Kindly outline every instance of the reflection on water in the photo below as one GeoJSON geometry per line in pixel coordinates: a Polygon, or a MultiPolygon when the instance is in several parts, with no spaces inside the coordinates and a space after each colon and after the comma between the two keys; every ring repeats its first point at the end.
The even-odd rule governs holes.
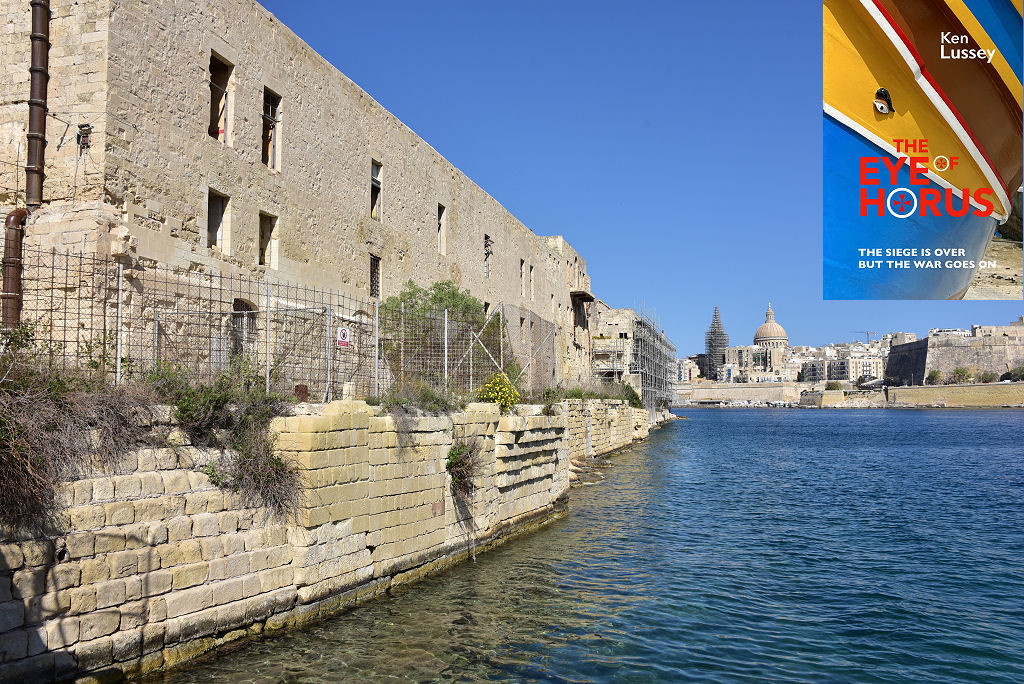
{"type": "Polygon", "coordinates": [[[570,516],[458,566],[314,626],[216,652],[199,663],[155,679],[166,682],[325,682],[342,680],[673,681],[1021,681],[1024,677],[1024,525],[1024,487],[1019,412],[694,410],[641,443],[616,455],[603,483],[573,490],[570,516]]]}

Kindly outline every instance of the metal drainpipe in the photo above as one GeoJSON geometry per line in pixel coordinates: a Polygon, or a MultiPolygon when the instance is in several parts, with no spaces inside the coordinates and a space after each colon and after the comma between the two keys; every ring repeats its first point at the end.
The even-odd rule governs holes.
{"type": "Polygon", "coordinates": [[[47,108],[48,66],[50,9],[49,0],[30,0],[31,12],[31,54],[28,140],[28,150],[26,166],[26,204],[29,209],[15,209],[7,215],[5,222],[4,256],[2,262],[3,286],[0,295],[0,317],[3,327],[10,329],[19,325],[22,306],[21,288],[23,227],[30,211],[41,206],[44,175],[45,128],[47,108]]]}
{"type": "Polygon", "coordinates": [[[27,134],[28,148],[26,171],[26,203],[31,211],[41,206],[44,175],[44,154],[46,143],[45,135],[47,104],[49,33],[50,11],[49,0],[31,0],[31,63],[30,70],[29,126],[27,134]]]}
{"type": "Polygon", "coordinates": [[[0,294],[0,310],[2,310],[2,324],[4,328],[11,329],[19,326],[22,303],[21,298],[22,244],[23,226],[29,212],[23,208],[12,210],[7,216],[5,223],[5,231],[4,254],[2,262],[3,290],[0,294]]]}

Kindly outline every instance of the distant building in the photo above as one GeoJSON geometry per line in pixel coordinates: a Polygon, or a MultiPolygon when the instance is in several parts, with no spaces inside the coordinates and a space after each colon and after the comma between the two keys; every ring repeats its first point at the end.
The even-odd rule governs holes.
{"type": "Polygon", "coordinates": [[[608,381],[625,382],[637,391],[646,407],[651,408],[670,405],[674,399],[678,373],[676,348],[650,317],[629,308],[613,308],[598,298],[593,309],[592,343],[593,353],[592,367],[595,377],[608,381]]]}
{"type": "Polygon", "coordinates": [[[775,321],[775,315],[769,302],[765,321],[755,332],[753,343],[755,345],[767,348],[787,348],[789,345],[788,335],[782,326],[775,321]]]}
{"type": "Polygon", "coordinates": [[[1024,365],[1024,316],[1008,325],[1002,326],[974,326],[966,337],[957,329],[935,329],[924,339],[891,347],[884,374],[888,382],[909,385],[924,385],[929,372],[937,371],[945,378],[950,376],[956,368],[966,368],[976,374],[989,371],[1001,376],[1015,368],[1024,365]]]}

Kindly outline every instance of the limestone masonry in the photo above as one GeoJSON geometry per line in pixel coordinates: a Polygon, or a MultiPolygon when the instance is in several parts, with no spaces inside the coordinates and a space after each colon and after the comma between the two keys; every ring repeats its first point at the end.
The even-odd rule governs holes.
{"type": "MultiPolygon", "coordinates": [[[[586,304],[593,299],[585,261],[561,236],[538,236],[253,0],[138,2],[107,0],[53,1],[52,8],[44,204],[28,221],[27,244],[66,250],[104,253],[190,272],[240,274],[327,288],[366,298],[388,297],[410,279],[424,285],[449,278],[492,306],[500,302],[526,309],[557,326],[558,380],[578,381],[589,377],[590,352],[586,304]],[[81,125],[91,126],[88,145],[75,140],[81,125]]],[[[28,2],[6,2],[0,41],[5,68],[0,75],[0,161],[24,163],[27,113],[30,16],[28,2]]],[[[19,169],[3,165],[4,186],[17,187],[19,169]]],[[[13,205],[16,193],[0,189],[0,203],[13,205]]]]}
{"type": "Polygon", "coordinates": [[[237,638],[303,623],[328,614],[451,563],[511,533],[545,521],[563,509],[569,491],[569,459],[598,455],[647,436],[648,412],[618,401],[574,401],[554,405],[554,415],[542,415],[540,406],[519,406],[516,414],[501,416],[494,404],[469,404],[464,412],[433,417],[388,416],[362,402],[340,401],[326,405],[318,414],[274,419],[278,450],[301,472],[304,496],[297,520],[279,521],[247,506],[238,496],[213,486],[201,469],[213,453],[188,446],[142,450],[115,476],[102,473],[66,485],[67,508],[57,530],[44,538],[0,537],[0,681],[36,681],[85,674],[136,673],[171,666],[237,638]],[[471,501],[454,499],[444,461],[453,441],[477,440],[482,464],[471,501]]]}

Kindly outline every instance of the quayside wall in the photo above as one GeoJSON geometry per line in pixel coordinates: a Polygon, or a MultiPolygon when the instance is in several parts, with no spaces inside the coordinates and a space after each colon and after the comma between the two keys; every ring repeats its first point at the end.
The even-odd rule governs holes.
{"type": "Polygon", "coordinates": [[[907,405],[981,408],[985,407],[1024,406],[1024,383],[996,383],[961,385],[945,385],[902,387],[889,387],[887,392],[890,405],[907,405]]]}
{"type": "Polygon", "coordinates": [[[334,612],[461,559],[470,553],[557,516],[568,500],[570,459],[601,454],[648,435],[648,413],[614,401],[569,401],[554,405],[547,416],[540,406],[519,406],[512,415],[500,415],[494,404],[470,404],[461,413],[424,417],[386,415],[360,401],[329,403],[316,414],[274,419],[278,451],[298,467],[303,485],[302,503],[293,520],[274,519],[236,494],[214,486],[202,469],[217,453],[189,446],[141,449],[114,475],[99,473],[65,485],[66,506],[56,530],[45,538],[6,534],[0,542],[0,681],[39,681],[80,677],[113,678],[170,667],[225,643],[260,632],[296,626],[334,612]],[[476,441],[480,448],[480,469],[470,501],[453,497],[445,461],[454,440],[476,441]]]}

